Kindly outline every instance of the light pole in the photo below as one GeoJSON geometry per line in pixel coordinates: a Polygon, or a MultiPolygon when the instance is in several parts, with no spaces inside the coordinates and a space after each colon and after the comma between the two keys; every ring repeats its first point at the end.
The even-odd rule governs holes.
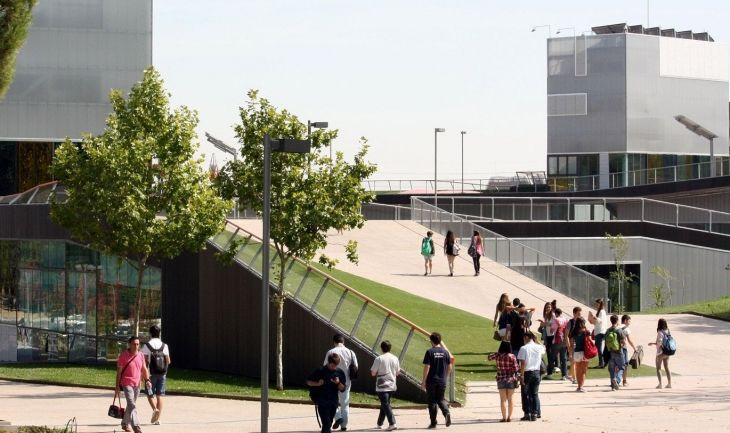
{"type": "Polygon", "coordinates": [[[268,397],[269,375],[269,298],[270,280],[269,276],[270,270],[270,222],[271,156],[271,152],[296,153],[309,153],[311,148],[311,140],[285,139],[271,139],[267,133],[263,140],[264,151],[263,184],[263,223],[262,256],[261,321],[261,433],[268,433],[268,397]]]}
{"type": "MultiPolygon", "coordinates": [[[[307,139],[311,139],[311,132],[312,128],[321,129],[327,128],[328,126],[328,122],[316,122],[308,121],[308,132],[307,139]]],[[[330,159],[332,159],[333,155],[332,149],[332,145],[331,141],[329,145],[330,155],[330,159]]]]}
{"type": "Polygon", "coordinates": [[[716,173],[714,150],[714,138],[717,138],[718,136],[687,117],[683,115],[676,115],[674,118],[692,132],[709,140],[710,144],[710,177],[715,177],[716,173]]]}
{"type": "Polygon", "coordinates": [[[438,197],[438,188],[437,184],[438,180],[437,175],[437,134],[440,132],[445,132],[445,128],[434,128],[434,143],[435,157],[434,162],[435,166],[434,171],[434,205],[437,209],[438,207],[437,201],[438,197]]]}
{"type": "Polygon", "coordinates": [[[575,39],[575,28],[573,27],[565,27],[563,28],[558,28],[556,32],[556,35],[561,33],[562,30],[572,30],[573,36],[575,39]]]}
{"type": "Polygon", "coordinates": [[[466,133],[466,131],[462,131],[460,132],[461,136],[461,151],[462,155],[461,166],[461,189],[462,195],[464,192],[464,136],[466,133]]]}
{"type": "Polygon", "coordinates": [[[233,156],[235,162],[237,160],[237,152],[235,148],[226,144],[222,141],[205,132],[205,136],[207,141],[214,145],[218,149],[233,156]]]}
{"type": "Polygon", "coordinates": [[[531,32],[535,32],[538,28],[547,28],[549,36],[552,36],[551,25],[547,24],[549,25],[542,25],[534,26],[531,30],[531,32]]]}

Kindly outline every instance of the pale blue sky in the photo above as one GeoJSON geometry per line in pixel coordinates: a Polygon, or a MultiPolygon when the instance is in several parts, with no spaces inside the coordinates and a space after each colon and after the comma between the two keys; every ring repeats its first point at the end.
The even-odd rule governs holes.
{"type": "MultiPolygon", "coordinates": [[[[439,178],[459,178],[461,171],[460,129],[465,131],[465,177],[474,178],[529,169],[544,170],[546,149],[546,29],[529,32],[534,25],[552,24],[554,33],[558,27],[574,27],[577,34],[594,26],[623,22],[647,25],[647,4],[645,0],[581,1],[409,1],[387,0],[350,1],[338,0],[246,1],[224,0],[155,0],[154,29],[154,62],[164,76],[174,104],[184,104],[199,111],[202,129],[234,145],[233,128],[248,89],[255,88],[279,107],[286,107],[304,120],[323,120],[341,131],[334,148],[352,156],[360,136],[367,136],[371,145],[370,160],[379,165],[378,178],[433,178],[433,127],[445,127],[447,132],[439,135],[439,178]]],[[[651,0],[649,24],[680,30],[708,31],[719,43],[730,43],[730,2],[723,0],[651,0]]],[[[212,147],[202,142],[202,151],[210,157],[212,147]]]]}

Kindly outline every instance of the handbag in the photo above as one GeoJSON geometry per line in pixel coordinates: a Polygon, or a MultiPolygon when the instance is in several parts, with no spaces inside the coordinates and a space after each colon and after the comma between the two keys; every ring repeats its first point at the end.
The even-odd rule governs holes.
{"type": "Polygon", "coordinates": [[[636,349],[632,355],[630,360],[629,363],[633,369],[638,369],[641,364],[643,356],[643,346],[639,345],[636,349]]]}
{"type": "MultiPolygon", "coordinates": [[[[109,406],[107,415],[112,418],[121,419],[124,417],[125,410],[123,406],[122,408],[121,398],[119,395],[119,385],[118,382],[115,386],[115,390],[112,405],[109,406]],[[119,406],[114,405],[118,397],[119,399],[119,406]]],[[[129,365],[136,357],[132,357],[126,364],[119,375],[120,378],[126,370],[129,365]]]]}
{"type": "Polygon", "coordinates": [[[495,330],[493,334],[493,339],[497,341],[502,341],[502,339],[501,335],[500,335],[498,330],[495,330]]]}
{"type": "Polygon", "coordinates": [[[452,251],[454,256],[458,256],[460,252],[461,248],[461,245],[457,243],[454,243],[452,247],[452,251]]]}
{"type": "Polygon", "coordinates": [[[352,350],[350,350],[352,358],[350,364],[348,368],[348,371],[350,380],[357,379],[358,375],[358,366],[353,362],[355,359],[354,351],[353,353],[352,350]]]}
{"type": "Polygon", "coordinates": [[[476,253],[476,249],[473,243],[468,247],[467,254],[471,257],[476,257],[477,251],[476,253]]]}

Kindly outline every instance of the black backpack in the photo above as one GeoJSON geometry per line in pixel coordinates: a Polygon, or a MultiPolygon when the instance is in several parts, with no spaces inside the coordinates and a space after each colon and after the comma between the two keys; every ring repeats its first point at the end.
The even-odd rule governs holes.
{"type": "Polygon", "coordinates": [[[159,349],[153,349],[149,343],[146,343],[147,347],[150,352],[150,356],[149,369],[151,374],[159,375],[163,375],[167,373],[168,367],[164,354],[164,349],[166,345],[163,343],[159,349]]]}

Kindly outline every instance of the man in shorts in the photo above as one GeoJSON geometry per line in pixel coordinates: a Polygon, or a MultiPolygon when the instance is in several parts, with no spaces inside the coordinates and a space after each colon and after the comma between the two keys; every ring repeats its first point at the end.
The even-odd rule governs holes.
{"type": "Polygon", "coordinates": [[[422,239],[421,250],[421,254],[425,261],[424,265],[425,271],[424,276],[426,276],[430,273],[432,273],[432,260],[435,254],[435,249],[432,236],[433,236],[433,232],[429,230],[426,237],[422,239]]]}
{"type": "Polygon", "coordinates": [[[171,362],[170,357],[169,347],[160,339],[161,331],[159,326],[155,325],[149,328],[151,339],[141,349],[150,372],[151,389],[148,389],[148,401],[153,411],[151,420],[151,424],[158,425],[163,406],[163,397],[165,394],[166,374],[171,362]]]}

